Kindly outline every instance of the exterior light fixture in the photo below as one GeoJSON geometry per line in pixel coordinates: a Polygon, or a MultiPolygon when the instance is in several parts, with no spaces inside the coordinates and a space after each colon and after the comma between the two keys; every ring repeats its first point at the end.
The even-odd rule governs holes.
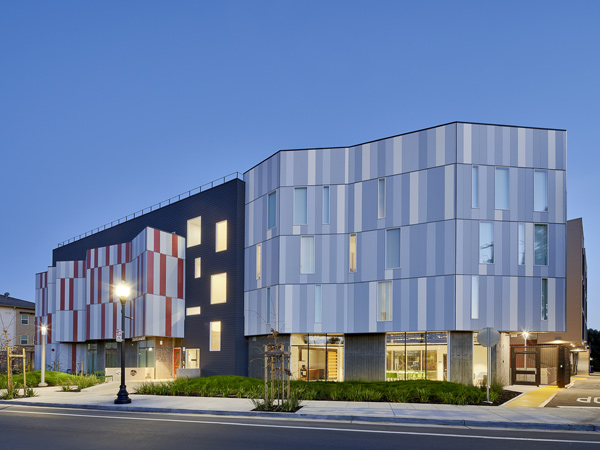
{"type": "Polygon", "coordinates": [[[41,379],[38,385],[40,387],[44,387],[48,385],[45,381],[45,355],[46,347],[47,325],[43,323],[40,327],[42,338],[42,343],[41,366],[41,379]]]}
{"type": "Polygon", "coordinates": [[[121,382],[120,389],[114,402],[116,404],[126,404],[131,403],[131,400],[126,389],[125,378],[125,348],[124,344],[125,320],[125,306],[131,291],[129,287],[125,284],[120,284],[116,286],[116,294],[119,298],[122,306],[121,323],[121,338],[120,342],[121,356],[121,382]]]}

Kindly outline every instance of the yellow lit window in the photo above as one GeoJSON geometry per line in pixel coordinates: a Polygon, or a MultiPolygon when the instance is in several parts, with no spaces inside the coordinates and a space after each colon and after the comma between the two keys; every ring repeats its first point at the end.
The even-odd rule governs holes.
{"type": "Polygon", "coordinates": [[[216,252],[227,250],[227,220],[216,223],[216,252]]]}
{"type": "Polygon", "coordinates": [[[210,322],[210,351],[221,351],[221,323],[219,320],[214,322],[210,322]]]}
{"type": "Polygon", "coordinates": [[[226,303],[226,297],[227,273],[221,273],[219,274],[215,274],[211,276],[211,304],[226,303]]]}
{"type": "Polygon", "coordinates": [[[256,278],[257,280],[261,278],[261,245],[259,242],[256,247],[256,278]]]}
{"type": "Polygon", "coordinates": [[[197,246],[201,244],[201,218],[200,216],[193,219],[187,220],[187,247],[197,246]]]}

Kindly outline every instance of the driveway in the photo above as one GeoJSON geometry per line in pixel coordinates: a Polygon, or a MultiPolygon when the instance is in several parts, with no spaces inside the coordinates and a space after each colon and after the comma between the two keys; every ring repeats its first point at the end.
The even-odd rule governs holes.
{"type": "Polygon", "coordinates": [[[583,379],[576,377],[572,385],[568,389],[562,390],[545,406],[550,407],[593,407],[600,408],[600,376],[592,375],[583,379]]]}

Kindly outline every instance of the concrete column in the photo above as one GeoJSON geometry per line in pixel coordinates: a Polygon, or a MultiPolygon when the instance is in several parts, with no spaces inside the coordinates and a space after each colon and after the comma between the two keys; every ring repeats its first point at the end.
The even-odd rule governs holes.
{"type": "Polygon", "coordinates": [[[470,331],[451,331],[448,335],[449,374],[449,381],[468,385],[473,385],[473,333],[470,331]]]}
{"type": "Polygon", "coordinates": [[[352,380],[375,381],[385,381],[385,360],[386,356],[385,345],[385,333],[371,334],[345,334],[345,341],[344,349],[345,359],[345,374],[344,379],[347,381],[352,380]]]}
{"type": "Polygon", "coordinates": [[[500,339],[496,346],[492,347],[491,355],[492,375],[491,381],[498,381],[506,386],[510,384],[510,333],[500,333],[500,339]]]}
{"type": "Polygon", "coordinates": [[[589,374],[590,366],[590,349],[578,353],[577,372],[578,375],[583,375],[585,376],[589,374]]]}

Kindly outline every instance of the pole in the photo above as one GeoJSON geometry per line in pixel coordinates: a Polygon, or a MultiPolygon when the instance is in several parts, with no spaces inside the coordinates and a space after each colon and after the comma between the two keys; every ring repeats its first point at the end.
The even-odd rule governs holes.
{"type": "Polygon", "coordinates": [[[490,389],[491,369],[491,355],[490,334],[490,327],[487,327],[487,344],[488,342],[487,349],[487,403],[490,403],[490,399],[489,394],[490,389]]]}
{"type": "Polygon", "coordinates": [[[23,354],[22,359],[23,357],[23,391],[24,395],[27,388],[26,383],[26,353],[25,349],[22,349],[23,354]]]}
{"type": "Polygon", "coordinates": [[[43,328],[42,331],[42,345],[41,366],[41,380],[38,386],[43,387],[47,386],[47,383],[45,381],[45,370],[46,364],[45,360],[46,340],[46,333],[43,328]]]}
{"type": "Polygon", "coordinates": [[[121,297],[122,313],[122,317],[121,324],[122,334],[123,338],[120,344],[121,352],[121,382],[120,389],[117,395],[117,399],[113,400],[115,404],[126,404],[131,403],[131,399],[129,398],[125,383],[125,321],[125,309],[126,297],[121,297]]]}

